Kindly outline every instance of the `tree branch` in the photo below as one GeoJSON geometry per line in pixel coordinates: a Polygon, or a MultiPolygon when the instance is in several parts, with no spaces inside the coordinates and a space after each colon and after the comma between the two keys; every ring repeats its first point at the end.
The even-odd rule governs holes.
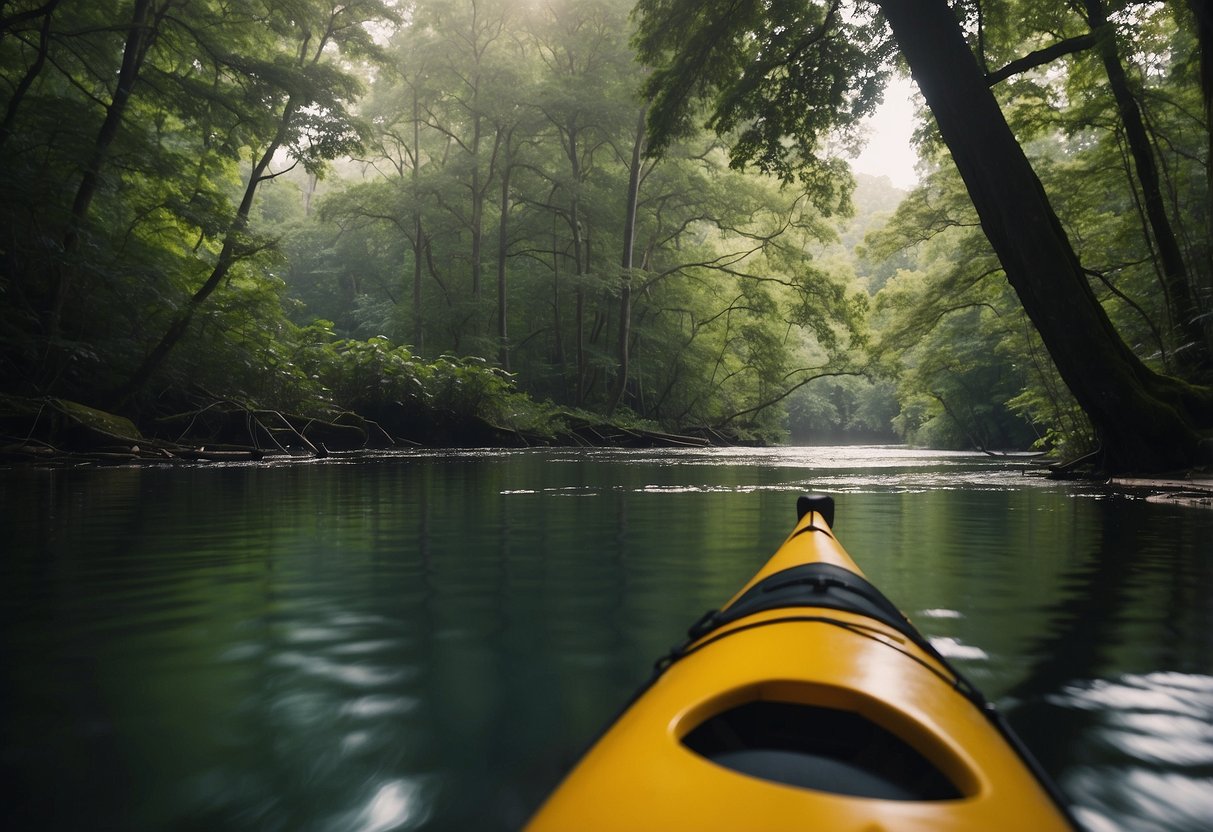
{"type": "Polygon", "coordinates": [[[1032,52],[986,75],[987,84],[992,87],[998,83],[1012,76],[1049,63],[1065,55],[1084,51],[1091,48],[1097,43],[1098,36],[1095,32],[1063,40],[1043,49],[1032,52]]]}
{"type": "Polygon", "coordinates": [[[799,382],[773,398],[745,410],[739,411],[729,416],[719,423],[718,427],[724,427],[734,420],[741,416],[758,412],[779,402],[800,388],[815,380],[826,377],[857,376],[864,376],[864,372],[856,371],[835,371],[831,372],[824,372],[813,375],[799,382]]]}

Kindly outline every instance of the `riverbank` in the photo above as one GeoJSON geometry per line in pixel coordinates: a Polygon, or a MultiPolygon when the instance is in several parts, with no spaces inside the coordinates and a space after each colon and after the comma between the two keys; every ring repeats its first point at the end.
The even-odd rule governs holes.
{"type": "Polygon", "coordinates": [[[204,463],[323,457],[419,447],[490,448],[556,447],[679,448],[753,444],[747,437],[704,428],[671,433],[656,426],[607,420],[585,412],[553,409],[542,421],[527,418],[525,426],[499,424],[480,415],[442,411],[420,414],[416,411],[378,421],[350,411],[319,417],[250,406],[226,400],[211,401],[186,411],[148,416],[137,421],[65,399],[0,396],[0,463],[59,465],[153,463],[204,463]]]}
{"type": "Polygon", "coordinates": [[[1114,477],[1108,481],[1108,485],[1116,491],[1144,499],[1148,502],[1173,504],[1213,509],[1213,477],[1207,472],[1192,472],[1185,478],[1114,477]]]}

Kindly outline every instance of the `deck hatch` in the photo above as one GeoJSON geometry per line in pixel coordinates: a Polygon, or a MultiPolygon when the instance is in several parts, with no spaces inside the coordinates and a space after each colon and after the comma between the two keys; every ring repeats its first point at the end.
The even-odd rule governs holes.
{"type": "Polygon", "coordinates": [[[935,801],[957,799],[963,794],[938,768],[902,739],[858,713],[814,705],[764,700],[748,702],[717,714],[690,731],[681,741],[686,747],[710,761],[740,773],[786,785],[849,796],[908,801],[935,801]]]}

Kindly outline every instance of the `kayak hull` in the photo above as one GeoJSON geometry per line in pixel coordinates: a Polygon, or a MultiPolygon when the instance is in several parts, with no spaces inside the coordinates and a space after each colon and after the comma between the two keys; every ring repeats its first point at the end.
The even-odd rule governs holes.
{"type": "Polygon", "coordinates": [[[777,553],[721,611],[711,627],[699,629],[572,770],[531,821],[527,830],[800,830],[930,830],[1073,829],[1072,821],[990,711],[966,693],[964,682],[906,621],[854,612],[828,597],[839,588],[832,569],[847,570],[863,588],[862,573],[834,538],[822,514],[809,511],[777,553]],[[797,604],[770,603],[766,596],[779,593],[778,576],[789,576],[800,594],[797,604]],[[826,579],[801,574],[812,564],[827,564],[826,579]]]}

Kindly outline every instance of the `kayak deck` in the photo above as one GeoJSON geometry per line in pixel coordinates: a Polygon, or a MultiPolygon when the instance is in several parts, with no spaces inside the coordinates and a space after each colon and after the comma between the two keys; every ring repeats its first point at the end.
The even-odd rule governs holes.
{"type": "Polygon", "coordinates": [[[866,579],[831,533],[826,503],[812,503],[778,552],[723,608],[692,626],[688,642],[660,663],[656,677],[581,760],[533,818],[527,830],[806,830],[925,830],[1072,829],[1074,824],[1000,723],[976,693],[866,579]]]}

